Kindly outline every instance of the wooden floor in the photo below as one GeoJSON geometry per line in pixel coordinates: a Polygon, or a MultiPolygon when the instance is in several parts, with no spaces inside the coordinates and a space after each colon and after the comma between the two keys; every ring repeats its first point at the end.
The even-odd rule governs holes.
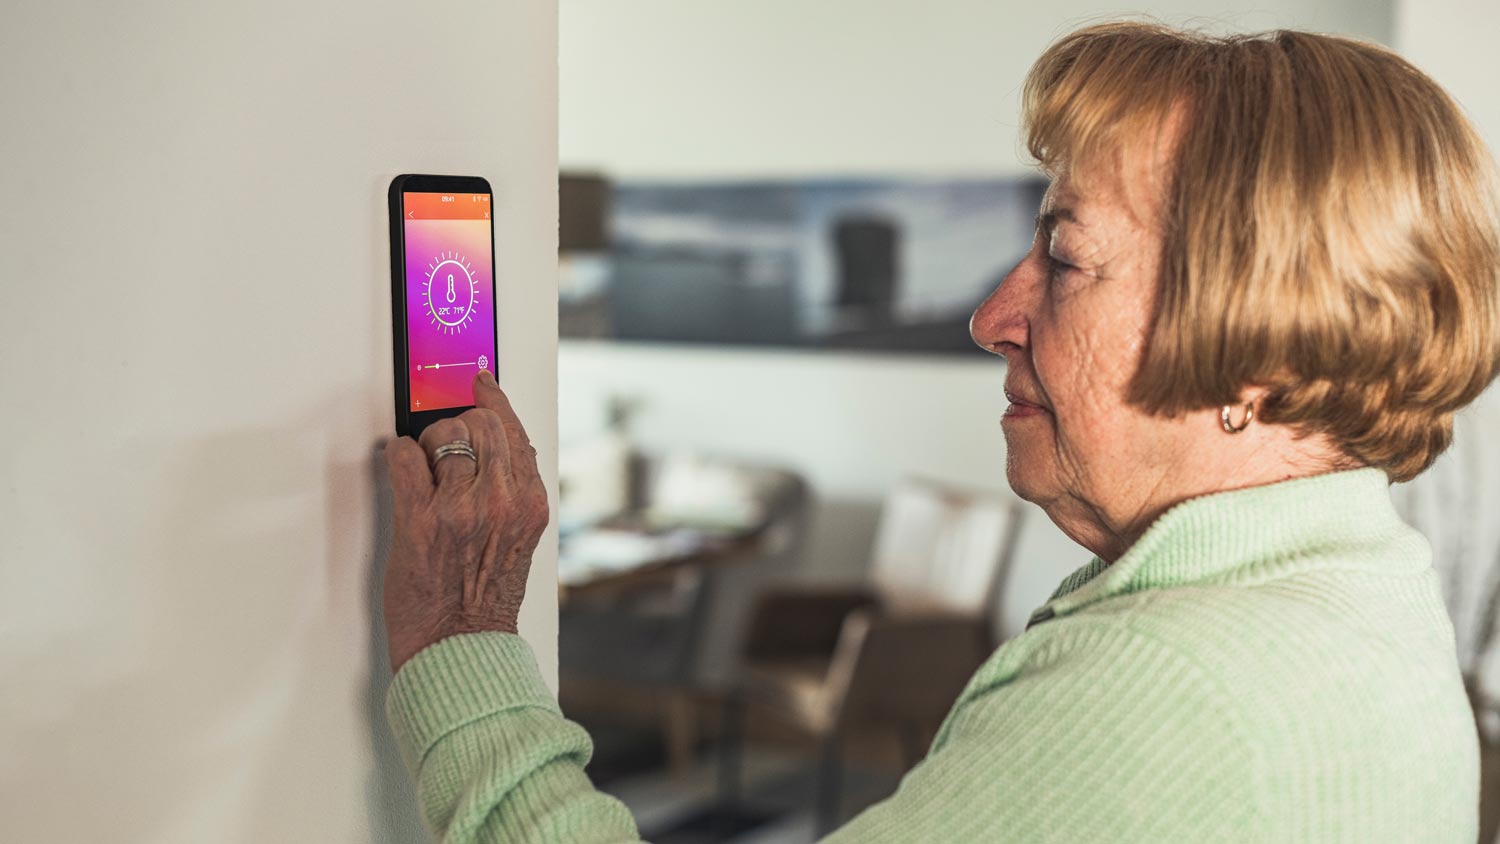
{"type": "MultiPolygon", "coordinates": [[[[740,796],[731,812],[722,811],[717,748],[720,708],[717,701],[705,698],[692,707],[667,706],[664,699],[628,689],[564,678],[561,697],[563,711],[589,731],[596,748],[586,772],[600,789],[619,798],[632,810],[643,838],[656,844],[805,844],[816,840],[814,812],[819,751],[818,744],[752,712],[746,718],[740,796]],[[663,717],[691,721],[687,734],[668,738],[673,729],[663,730],[663,717]]],[[[849,738],[844,755],[842,810],[845,819],[894,792],[901,775],[899,743],[894,738],[856,734],[849,738]]]]}
{"type": "MultiPolygon", "coordinates": [[[[750,747],[745,755],[743,796],[732,812],[721,812],[718,802],[717,760],[707,753],[699,756],[686,776],[673,775],[663,766],[633,774],[622,775],[601,783],[599,788],[621,799],[635,815],[642,837],[656,844],[810,844],[816,840],[813,808],[810,796],[814,793],[815,758],[775,748],[750,747]]],[[[844,819],[853,817],[859,810],[891,794],[900,778],[894,772],[868,769],[855,763],[846,770],[843,803],[844,819]]]]}

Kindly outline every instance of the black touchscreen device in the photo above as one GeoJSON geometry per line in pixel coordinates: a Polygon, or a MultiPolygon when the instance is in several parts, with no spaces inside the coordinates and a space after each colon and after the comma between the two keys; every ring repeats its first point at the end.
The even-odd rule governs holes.
{"type": "Polygon", "coordinates": [[[400,435],[418,436],[434,420],[459,414],[473,406],[472,380],[480,370],[496,371],[497,340],[491,186],[484,178],[476,177],[407,174],[396,177],[390,185],[389,198],[396,431],[400,435]]]}

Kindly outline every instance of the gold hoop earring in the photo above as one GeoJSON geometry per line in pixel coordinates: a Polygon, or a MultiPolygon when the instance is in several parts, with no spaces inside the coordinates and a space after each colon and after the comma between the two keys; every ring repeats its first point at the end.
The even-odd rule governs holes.
{"type": "Polygon", "coordinates": [[[1241,432],[1247,428],[1254,418],[1254,407],[1253,402],[1247,402],[1245,405],[1246,412],[1245,419],[1240,425],[1236,426],[1232,423],[1230,414],[1232,406],[1228,405],[1224,406],[1221,411],[1221,421],[1224,431],[1231,434],[1236,434],[1241,432]]]}

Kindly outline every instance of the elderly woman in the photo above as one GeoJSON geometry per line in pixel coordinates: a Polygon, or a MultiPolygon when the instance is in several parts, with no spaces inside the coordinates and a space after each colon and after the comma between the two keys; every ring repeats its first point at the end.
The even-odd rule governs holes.
{"type": "MultiPolygon", "coordinates": [[[[1474,842],[1478,787],[1476,738],[1426,541],[1394,516],[1387,484],[1418,475],[1449,443],[1454,412],[1475,398],[1500,371],[1500,226],[1493,163],[1455,105],[1435,83],[1389,51],[1347,39],[1290,32],[1217,38],[1133,23],[1083,29],[1048,49],[1024,88],[1029,149],[1052,178],[1030,252],[973,315],[974,341],[1004,357],[1009,484],[1097,557],[1066,579],[1019,636],[993,654],[956,703],[926,757],[890,796],[831,837],[838,842],[1474,842]]],[[[389,447],[397,519],[385,595],[394,679],[387,711],[417,777],[426,817],[449,841],[622,842],[638,836],[626,808],[588,783],[589,737],[560,714],[515,626],[531,553],[547,520],[546,499],[522,425],[487,373],[474,384],[478,408],[389,447]],[[471,442],[478,459],[430,455],[451,441],[471,442]]]]}

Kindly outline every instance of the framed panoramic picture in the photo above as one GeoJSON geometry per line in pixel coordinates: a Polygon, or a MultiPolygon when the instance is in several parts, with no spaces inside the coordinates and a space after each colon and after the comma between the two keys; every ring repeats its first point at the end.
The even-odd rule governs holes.
{"type": "MultiPolygon", "coordinates": [[[[603,247],[586,258],[564,259],[560,306],[561,336],[620,340],[977,354],[966,327],[971,312],[1028,250],[1046,181],[1033,177],[1006,179],[827,179],[726,182],[623,182],[595,189],[594,213],[605,216],[603,247]]],[[[562,204],[565,233],[577,212],[565,187],[562,204]]]]}

